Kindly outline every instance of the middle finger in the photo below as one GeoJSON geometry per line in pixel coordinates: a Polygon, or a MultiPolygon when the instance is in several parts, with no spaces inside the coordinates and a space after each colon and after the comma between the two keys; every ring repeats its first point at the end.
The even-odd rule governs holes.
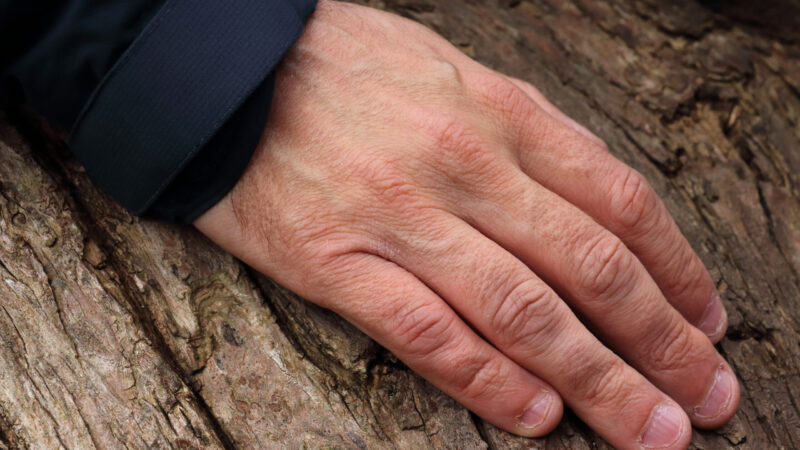
{"type": "Polygon", "coordinates": [[[696,426],[717,426],[727,421],[734,412],[738,399],[738,385],[730,368],[703,333],[693,327],[667,301],[640,261],[618,238],[570,203],[538,184],[516,169],[509,169],[509,180],[501,191],[487,189],[469,196],[456,207],[466,220],[486,235],[522,260],[549,284],[597,330],[598,335],[660,388],[684,407],[696,426]]]}
{"type": "Polygon", "coordinates": [[[491,343],[516,362],[555,387],[572,409],[590,426],[617,448],[638,448],[645,446],[660,448],[685,448],[690,436],[689,420],[678,405],[592,336],[559,297],[521,261],[456,217],[448,214],[440,214],[433,218],[428,218],[409,236],[390,236],[384,240],[392,243],[392,250],[385,255],[408,270],[433,289],[455,310],[491,343]]]}

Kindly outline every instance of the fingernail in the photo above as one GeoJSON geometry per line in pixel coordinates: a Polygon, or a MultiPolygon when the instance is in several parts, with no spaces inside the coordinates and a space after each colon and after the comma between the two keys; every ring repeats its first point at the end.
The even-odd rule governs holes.
{"type": "Polygon", "coordinates": [[[698,328],[711,338],[717,337],[724,327],[725,326],[727,314],[719,297],[718,293],[714,292],[698,324],[698,328]]]}
{"type": "Polygon", "coordinates": [[[553,397],[548,390],[541,390],[539,394],[532,400],[528,408],[519,418],[520,423],[524,427],[532,429],[537,427],[543,423],[548,414],[553,402],[553,397]]]}
{"type": "Polygon", "coordinates": [[[684,432],[685,423],[683,411],[676,406],[669,404],[661,404],[655,408],[645,427],[640,439],[643,448],[661,448],[668,447],[677,442],[684,432]]]}
{"type": "Polygon", "coordinates": [[[696,416],[704,418],[713,418],[727,411],[732,398],[736,381],[732,372],[726,368],[723,363],[716,371],[713,383],[704,401],[693,409],[696,416]]]}

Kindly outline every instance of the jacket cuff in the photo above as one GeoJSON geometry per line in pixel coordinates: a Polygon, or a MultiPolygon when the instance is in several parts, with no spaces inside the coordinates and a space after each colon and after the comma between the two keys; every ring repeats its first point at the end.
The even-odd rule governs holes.
{"type": "MultiPolygon", "coordinates": [[[[316,3],[312,0],[168,0],[96,88],[73,128],[70,140],[72,150],[94,180],[128,210],[135,214],[145,213],[182,171],[259,87],[299,36],[316,3]]],[[[220,198],[220,188],[226,191],[233,185],[227,180],[216,189],[205,189],[206,199],[194,197],[193,202],[208,208],[212,197],[220,198]]],[[[240,161],[249,159],[253,147],[229,151],[249,152],[244,159],[237,155],[240,161]]],[[[244,166],[239,163],[237,167],[237,178],[244,166]]]]}
{"type": "Polygon", "coordinates": [[[144,213],[145,216],[189,224],[219,201],[234,187],[250,160],[262,136],[272,100],[275,77],[273,72],[250,96],[180,172],[160,194],[144,213]]]}

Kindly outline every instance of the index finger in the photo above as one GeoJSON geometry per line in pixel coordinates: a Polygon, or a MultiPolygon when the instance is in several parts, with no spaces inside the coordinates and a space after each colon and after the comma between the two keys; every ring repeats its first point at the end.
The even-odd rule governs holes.
{"type": "MultiPolygon", "coordinates": [[[[702,331],[714,342],[721,340],[727,326],[727,316],[711,277],[667,210],[664,204],[643,176],[611,155],[597,139],[590,139],[576,128],[559,120],[561,129],[544,140],[535,132],[518,133],[521,138],[518,151],[521,168],[532,178],[585,212],[601,225],[620,238],[643,264],[669,302],[691,323],[702,331]]],[[[515,79],[515,84],[531,96],[531,90],[526,83],[515,79]]]]}

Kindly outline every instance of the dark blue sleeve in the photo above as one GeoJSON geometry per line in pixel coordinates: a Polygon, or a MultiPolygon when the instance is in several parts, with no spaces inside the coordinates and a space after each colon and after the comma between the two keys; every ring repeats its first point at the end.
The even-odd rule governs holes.
{"type": "MultiPolygon", "coordinates": [[[[272,98],[275,66],[299,36],[317,0],[201,0],[125,1],[72,0],[53,3],[47,16],[27,11],[40,20],[36,37],[12,49],[0,59],[4,73],[18,80],[31,104],[58,123],[72,127],[70,147],[92,178],[131,212],[190,222],[215,203],[234,185],[249,160],[262,132],[272,98]]],[[[12,11],[20,20],[0,20],[0,37],[14,26],[7,23],[26,22],[24,2],[0,2],[0,12],[12,11]]]]}

